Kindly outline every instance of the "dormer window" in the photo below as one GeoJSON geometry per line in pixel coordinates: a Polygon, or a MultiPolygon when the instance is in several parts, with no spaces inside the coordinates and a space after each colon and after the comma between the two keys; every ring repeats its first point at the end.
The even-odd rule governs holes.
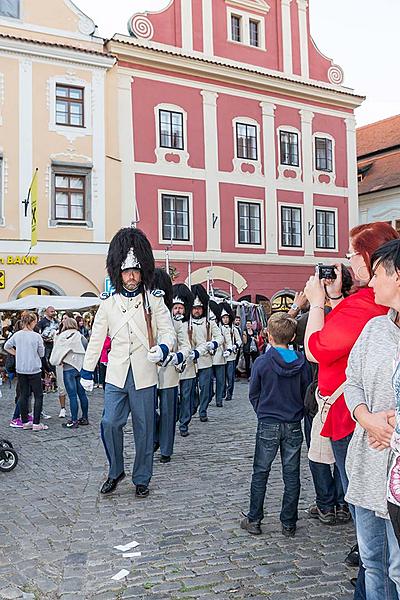
{"type": "Polygon", "coordinates": [[[20,17],[20,0],[0,0],[0,16],[5,17],[19,19],[20,17]]]}
{"type": "Polygon", "coordinates": [[[232,41],[240,42],[242,41],[241,28],[241,17],[236,15],[231,15],[231,33],[232,41]]]}

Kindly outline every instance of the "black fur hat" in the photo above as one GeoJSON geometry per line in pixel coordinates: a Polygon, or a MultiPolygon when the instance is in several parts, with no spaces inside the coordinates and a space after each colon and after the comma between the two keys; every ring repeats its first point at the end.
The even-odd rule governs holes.
{"type": "Polygon", "coordinates": [[[192,306],[193,308],[194,296],[192,292],[189,287],[184,284],[173,284],[173,304],[178,303],[178,300],[182,302],[185,308],[184,321],[188,321],[190,317],[192,306]]]}
{"type": "Polygon", "coordinates": [[[123,288],[121,273],[121,267],[126,259],[130,249],[132,249],[139,263],[142,276],[142,282],[146,288],[150,288],[153,280],[155,264],[151,245],[145,234],[139,229],[132,227],[127,227],[119,230],[111,240],[106,262],[107,271],[110,278],[111,282],[117,293],[121,292],[123,288]]]}
{"type": "Polygon", "coordinates": [[[172,282],[170,277],[168,273],[162,268],[156,268],[154,272],[154,276],[152,285],[152,289],[158,289],[164,291],[164,300],[165,304],[170,311],[172,310],[172,303],[173,295],[172,282]]]}
{"type": "Polygon", "coordinates": [[[221,310],[222,306],[213,300],[209,300],[209,309],[215,316],[216,321],[219,325],[221,318],[221,310]]]}
{"type": "Polygon", "coordinates": [[[196,284],[191,286],[191,290],[194,295],[194,302],[193,306],[199,305],[200,303],[203,307],[205,313],[206,312],[208,307],[209,300],[209,296],[206,291],[203,285],[199,284],[196,284]]]}
{"type": "Polygon", "coordinates": [[[229,317],[229,325],[232,325],[235,317],[234,313],[229,303],[224,301],[220,304],[221,310],[221,321],[222,319],[223,314],[227,313],[229,317]]]}

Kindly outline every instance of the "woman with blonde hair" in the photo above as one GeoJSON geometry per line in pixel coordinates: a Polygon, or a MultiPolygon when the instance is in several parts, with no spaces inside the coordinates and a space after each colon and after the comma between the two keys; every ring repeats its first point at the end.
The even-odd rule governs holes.
{"type": "Polygon", "coordinates": [[[85,391],[80,382],[80,373],[83,363],[87,341],[79,332],[77,323],[74,318],[66,317],[63,321],[63,325],[60,333],[56,338],[50,358],[50,363],[57,366],[62,364],[64,384],[69,398],[70,404],[71,419],[64,423],[63,427],[70,429],[75,429],[82,425],[88,425],[88,399],[85,391]],[[81,418],[78,419],[78,397],[82,414],[81,418]]]}

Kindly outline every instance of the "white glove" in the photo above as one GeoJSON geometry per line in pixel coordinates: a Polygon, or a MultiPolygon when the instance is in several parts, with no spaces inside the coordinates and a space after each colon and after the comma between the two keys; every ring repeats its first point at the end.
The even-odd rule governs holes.
{"type": "Polygon", "coordinates": [[[80,382],[82,386],[86,392],[90,392],[93,391],[94,383],[94,382],[95,381],[91,380],[80,378],[80,382]]]}
{"type": "Polygon", "coordinates": [[[179,364],[179,360],[177,354],[175,353],[172,354],[171,363],[173,365],[177,365],[179,364]]]}
{"type": "Polygon", "coordinates": [[[231,354],[233,352],[227,349],[223,352],[223,357],[226,358],[228,358],[231,354]]]}
{"type": "Polygon", "coordinates": [[[213,341],[208,341],[206,345],[208,352],[215,352],[215,346],[213,341]]]}
{"type": "Polygon", "coordinates": [[[157,345],[158,346],[153,346],[150,350],[147,355],[147,358],[150,362],[155,363],[162,362],[164,357],[162,349],[157,345]]]}
{"type": "Polygon", "coordinates": [[[193,350],[189,353],[188,358],[188,360],[193,361],[195,361],[197,359],[196,356],[196,352],[197,351],[193,350]]]}

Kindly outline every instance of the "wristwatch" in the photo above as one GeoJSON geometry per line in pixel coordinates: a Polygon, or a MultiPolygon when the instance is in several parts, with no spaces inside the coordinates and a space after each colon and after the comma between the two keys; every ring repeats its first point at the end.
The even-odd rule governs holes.
{"type": "Polygon", "coordinates": [[[299,304],[293,303],[291,307],[289,308],[292,310],[298,310],[301,308],[297,305],[299,304]]]}

